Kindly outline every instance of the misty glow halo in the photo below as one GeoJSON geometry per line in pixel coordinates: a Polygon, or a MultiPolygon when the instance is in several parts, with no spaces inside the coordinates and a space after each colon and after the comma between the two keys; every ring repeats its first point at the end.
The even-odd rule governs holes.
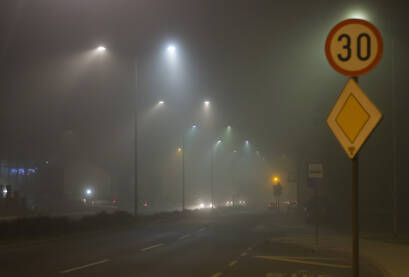
{"type": "Polygon", "coordinates": [[[99,52],[105,52],[106,51],[106,47],[102,46],[99,46],[95,49],[99,52]]]}
{"type": "Polygon", "coordinates": [[[169,45],[167,48],[168,53],[173,54],[176,52],[176,47],[173,45],[169,45]]]}

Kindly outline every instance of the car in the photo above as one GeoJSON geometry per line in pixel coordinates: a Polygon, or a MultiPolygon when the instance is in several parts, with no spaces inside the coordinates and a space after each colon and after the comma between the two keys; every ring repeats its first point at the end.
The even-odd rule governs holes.
{"type": "Polygon", "coordinates": [[[288,211],[294,211],[298,209],[298,201],[289,201],[291,200],[287,201],[287,205],[288,211]]]}
{"type": "Polygon", "coordinates": [[[279,209],[279,202],[277,201],[272,201],[268,203],[267,208],[269,210],[275,210],[279,209]]]}
{"type": "Polygon", "coordinates": [[[233,201],[226,201],[225,204],[226,207],[232,207],[233,205],[233,201]]]}
{"type": "Polygon", "coordinates": [[[239,200],[238,202],[238,206],[246,206],[247,204],[248,203],[244,200],[239,200]]]}

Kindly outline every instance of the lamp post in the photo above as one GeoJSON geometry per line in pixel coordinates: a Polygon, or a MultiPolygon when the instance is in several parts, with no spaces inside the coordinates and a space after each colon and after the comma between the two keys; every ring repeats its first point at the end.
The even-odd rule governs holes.
{"type": "MultiPolygon", "coordinates": [[[[185,189],[186,185],[185,184],[185,153],[186,149],[185,144],[185,138],[186,134],[183,134],[182,139],[182,147],[180,147],[177,151],[182,153],[182,211],[185,211],[185,194],[186,196],[185,189]]],[[[197,127],[197,125],[192,125],[191,129],[189,130],[191,131],[195,130],[197,127]]]]}
{"type": "Polygon", "coordinates": [[[219,140],[218,140],[215,145],[211,152],[211,201],[212,209],[214,206],[214,157],[216,153],[216,147],[223,141],[219,140]]]}
{"type": "Polygon", "coordinates": [[[232,202],[233,208],[235,204],[235,194],[237,194],[237,185],[236,187],[234,179],[235,167],[236,163],[235,162],[235,155],[237,152],[237,150],[233,150],[232,154],[231,170],[232,188],[233,189],[232,202]]]}
{"type": "Polygon", "coordinates": [[[184,144],[184,140],[182,137],[182,147],[180,147],[177,149],[178,153],[181,153],[182,157],[181,155],[182,173],[182,211],[185,211],[185,180],[184,163],[184,155],[185,149],[184,144]]]}
{"type": "MultiPolygon", "coordinates": [[[[138,77],[138,62],[135,65],[135,91],[136,89],[135,95],[135,99],[134,122],[134,216],[138,215],[138,204],[139,200],[138,189],[138,135],[138,129],[139,109],[138,104],[139,106],[139,101],[138,95],[139,97],[138,86],[139,82],[138,77]]],[[[169,45],[166,49],[168,54],[171,56],[174,56],[176,52],[176,47],[173,45],[169,45]]],[[[97,49],[98,52],[103,52],[106,50],[104,46],[99,46],[97,49]]],[[[161,100],[158,103],[158,105],[163,105],[165,101],[161,100]]]]}

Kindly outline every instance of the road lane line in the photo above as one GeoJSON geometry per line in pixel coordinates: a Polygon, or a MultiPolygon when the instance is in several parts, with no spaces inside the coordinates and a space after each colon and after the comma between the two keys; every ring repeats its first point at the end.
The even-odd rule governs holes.
{"type": "Polygon", "coordinates": [[[159,243],[161,244],[158,244],[148,247],[141,249],[140,251],[144,252],[145,251],[155,248],[163,246],[165,244],[159,243]]]}
{"type": "Polygon", "coordinates": [[[187,234],[186,234],[180,237],[179,240],[182,240],[192,235],[189,233],[187,234]]]}
{"type": "Polygon", "coordinates": [[[318,257],[288,257],[282,256],[281,258],[295,259],[308,260],[340,260],[336,258],[332,258],[318,257]]]}
{"type": "Polygon", "coordinates": [[[305,264],[321,266],[327,267],[340,268],[344,269],[351,268],[351,266],[334,264],[324,263],[311,261],[307,261],[290,258],[286,257],[274,256],[254,256],[255,258],[266,259],[276,261],[286,262],[295,263],[305,264]]]}
{"type": "Polygon", "coordinates": [[[243,257],[247,255],[247,254],[248,253],[244,252],[239,256],[243,257]]]}
{"type": "Polygon", "coordinates": [[[268,273],[267,272],[266,277],[284,277],[284,273],[268,273]]]}
{"type": "Polygon", "coordinates": [[[218,272],[214,274],[210,277],[217,277],[222,276],[222,273],[220,272],[218,272]]]}
{"type": "Polygon", "coordinates": [[[202,228],[197,231],[197,232],[201,232],[205,230],[207,228],[202,228]]]}
{"type": "Polygon", "coordinates": [[[234,260],[228,264],[230,265],[228,266],[232,267],[238,263],[238,261],[236,260],[234,260]]]}
{"type": "Polygon", "coordinates": [[[105,259],[103,260],[88,264],[73,268],[65,270],[60,271],[60,274],[66,274],[71,272],[80,270],[91,267],[105,263],[110,262],[110,260],[109,259],[105,259]]]}

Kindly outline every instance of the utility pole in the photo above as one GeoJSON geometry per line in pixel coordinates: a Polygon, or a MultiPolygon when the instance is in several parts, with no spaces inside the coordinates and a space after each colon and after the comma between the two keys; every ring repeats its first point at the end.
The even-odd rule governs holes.
{"type": "Polygon", "coordinates": [[[214,151],[216,150],[212,149],[211,154],[211,202],[212,208],[214,207],[214,203],[213,192],[214,186],[213,188],[214,182],[214,168],[213,170],[214,164],[214,151]]]}
{"type": "Polygon", "coordinates": [[[134,120],[134,216],[138,216],[138,110],[139,112],[138,105],[139,105],[138,100],[138,69],[137,64],[135,68],[136,75],[135,73],[136,83],[135,101],[134,120]]]}
{"type": "Polygon", "coordinates": [[[392,90],[391,94],[392,110],[392,171],[393,169],[392,178],[393,204],[393,234],[396,238],[398,234],[398,193],[397,182],[398,177],[397,170],[397,136],[396,131],[397,133],[396,112],[396,103],[395,80],[395,64],[394,66],[395,60],[395,42],[393,37],[392,40],[392,82],[392,90]]]}
{"type": "Polygon", "coordinates": [[[182,137],[182,210],[184,213],[185,209],[185,151],[184,134],[182,137]]]}

